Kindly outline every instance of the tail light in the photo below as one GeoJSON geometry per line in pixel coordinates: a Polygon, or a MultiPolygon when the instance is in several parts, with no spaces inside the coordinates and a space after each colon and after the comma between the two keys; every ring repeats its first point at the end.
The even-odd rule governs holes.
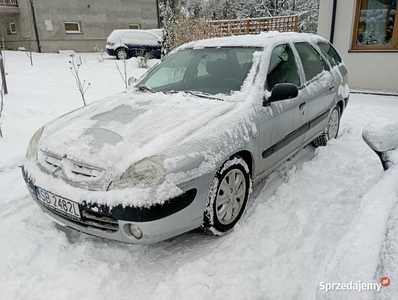
{"type": "Polygon", "coordinates": [[[107,42],[107,45],[110,46],[114,46],[115,44],[116,43],[107,42]]]}

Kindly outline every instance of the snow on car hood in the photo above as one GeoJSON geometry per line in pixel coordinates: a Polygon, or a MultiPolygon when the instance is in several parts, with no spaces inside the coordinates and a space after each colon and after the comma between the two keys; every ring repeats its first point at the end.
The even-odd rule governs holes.
{"type": "Polygon", "coordinates": [[[69,159],[89,165],[119,172],[123,171],[132,163],[149,156],[168,153],[186,138],[192,135],[199,129],[229,111],[236,103],[201,98],[183,93],[173,94],[132,92],[134,93],[123,93],[99,102],[89,107],[78,110],[51,123],[46,127],[39,146],[39,150],[61,157],[67,156],[69,159]]]}
{"type": "Polygon", "coordinates": [[[180,184],[213,172],[230,154],[247,146],[251,142],[251,137],[257,133],[256,106],[262,106],[263,84],[262,80],[267,72],[266,68],[257,68],[264,59],[264,53],[256,52],[254,56],[254,64],[241,90],[229,96],[221,96],[225,101],[204,98],[184,93],[170,94],[129,91],[109,97],[60,117],[45,126],[38,147],[39,165],[36,160],[25,160],[24,169],[35,185],[44,188],[53,193],[80,203],[84,201],[112,206],[117,205],[148,206],[166,201],[181,194],[180,184]],[[106,190],[107,183],[117,178],[132,164],[144,158],[159,154],[163,155],[166,175],[163,181],[157,186],[145,188],[135,187],[124,189],[106,190]],[[101,168],[106,173],[101,179],[101,187],[90,188],[84,183],[82,188],[51,174],[56,169],[47,167],[47,172],[42,172],[44,152],[61,158],[67,154],[67,159],[93,167],[101,168]]]}

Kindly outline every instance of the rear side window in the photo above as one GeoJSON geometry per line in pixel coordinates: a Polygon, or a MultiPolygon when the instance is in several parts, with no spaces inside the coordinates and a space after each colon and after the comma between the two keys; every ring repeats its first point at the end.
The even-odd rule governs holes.
{"type": "Polygon", "coordinates": [[[131,30],[133,31],[124,33],[123,38],[124,38],[124,42],[128,44],[134,44],[153,45],[158,45],[158,38],[149,33],[138,31],[131,30]]]}
{"type": "Polygon", "coordinates": [[[295,46],[297,50],[304,69],[305,76],[307,81],[311,80],[320,74],[324,69],[324,64],[320,55],[309,43],[303,42],[301,43],[296,43],[295,46]]]}
{"type": "Polygon", "coordinates": [[[340,56],[337,52],[329,43],[325,42],[319,42],[317,44],[321,50],[326,56],[330,62],[333,66],[340,65],[338,64],[342,63],[342,60],[340,56]]]}
{"type": "Polygon", "coordinates": [[[271,91],[277,83],[291,83],[300,86],[300,81],[298,69],[294,54],[291,48],[288,44],[278,45],[280,46],[275,47],[272,53],[269,67],[268,71],[267,80],[268,90],[271,91]]]}

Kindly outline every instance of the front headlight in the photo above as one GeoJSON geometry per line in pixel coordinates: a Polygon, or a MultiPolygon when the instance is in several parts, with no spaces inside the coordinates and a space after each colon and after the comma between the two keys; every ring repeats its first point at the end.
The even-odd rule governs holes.
{"type": "Polygon", "coordinates": [[[163,166],[163,161],[161,157],[155,156],[153,157],[146,158],[136,163],[131,166],[125,171],[121,177],[111,183],[109,190],[117,189],[121,189],[135,187],[144,188],[153,187],[162,180],[165,174],[165,170],[163,166]]]}
{"type": "Polygon", "coordinates": [[[37,150],[38,144],[42,135],[44,128],[45,127],[41,127],[40,129],[36,131],[36,132],[31,139],[29,143],[28,148],[26,154],[26,158],[30,160],[36,158],[37,154],[37,150]]]}

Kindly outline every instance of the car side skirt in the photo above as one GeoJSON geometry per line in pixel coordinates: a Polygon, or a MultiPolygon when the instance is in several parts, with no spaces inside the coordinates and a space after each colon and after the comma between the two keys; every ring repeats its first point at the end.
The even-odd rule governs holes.
{"type": "Polygon", "coordinates": [[[297,129],[290,133],[280,141],[264,150],[262,154],[263,159],[265,159],[282,149],[287,145],[289,144],[298,138],[317,125],[326,119],[327,119],[330,113],[330,109],[327,110],[312,120],[306,123],[297,129]]]}

